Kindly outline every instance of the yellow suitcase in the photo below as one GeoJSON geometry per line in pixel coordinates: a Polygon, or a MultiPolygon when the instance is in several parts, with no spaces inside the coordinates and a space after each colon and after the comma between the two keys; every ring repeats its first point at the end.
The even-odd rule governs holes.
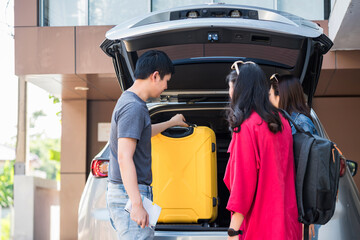
{"type": "Polygon", "coordinates": [[[218,205],[217,196],[217,174],[216,143],[215,134],[212,129],[200,126],[199,127],[179,128],[171,128],[156,136],[152,137],[152,152],[153,194],[154,202],[162,208],[158,223],[198,223],[211,222],[215,220],[217,216],[218,205]]]}

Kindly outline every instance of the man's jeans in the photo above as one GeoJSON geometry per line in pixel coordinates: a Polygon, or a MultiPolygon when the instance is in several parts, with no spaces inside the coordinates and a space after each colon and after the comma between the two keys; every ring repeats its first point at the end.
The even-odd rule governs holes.
{"type": "MultiPolygon", "coordinates": [[[[149,227],[145,227],[143,230],[135,221],[131,220],[130,215],[124,208],[129,198],[126,192],[123,184],[114,184],[109,181],[107,191],[107,207],[109,211],[110,217],[110,221],[114,229],[116,230],[118,239],[125,240],[145,240],[154,238],[154,230],[149,227]]],[[[141,195],[146,197],[151,200],[153,199],[151,186],[148,186],[139,184],[138,186],[141,195]]]]}

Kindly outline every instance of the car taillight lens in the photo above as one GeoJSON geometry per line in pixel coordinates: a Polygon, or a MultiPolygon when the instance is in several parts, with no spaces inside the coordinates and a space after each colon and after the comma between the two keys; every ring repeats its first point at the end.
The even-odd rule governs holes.
{"type": "Polygon", "coordinates": [[[98,178],[104,177],[108,177],[108,168],[109,160],[101,159],[94,159],[92,162],[91,167],[92,173],[94,177],[100,177],[98,178]]]}
{"type": "Polygon", "coordinates": [[[342,157],[340,157],[340,177],[344,176],[346,172],[346,162],[344,158],[342,157]]]}

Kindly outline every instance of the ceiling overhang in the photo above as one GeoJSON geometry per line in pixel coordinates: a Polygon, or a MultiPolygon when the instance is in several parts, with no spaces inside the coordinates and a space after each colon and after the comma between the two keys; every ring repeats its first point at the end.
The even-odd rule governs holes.
{"type": "Polygon", "coordinates": [[[360,0],[337,0],[334,5],[329,19],[329,38],[335,43],[331,50],[360,50],[360,26],[359,22],[360,10],[360,0]]]}

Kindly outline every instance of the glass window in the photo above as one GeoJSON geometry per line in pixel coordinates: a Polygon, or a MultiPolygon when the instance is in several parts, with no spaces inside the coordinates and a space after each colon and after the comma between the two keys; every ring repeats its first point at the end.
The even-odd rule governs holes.
{"type": "Polygon", "coordinates": [[[119,24],[124,21],[138,16],[144,15],[150,12],[150,0],[135,0],[137,1],[129,0],[89,0],[89,25],[115,25],[119,24]]]}
{"type": "Polygon", "coordinates": [[[56,0],[41,0],[40,3],[40,11],[42,14],[40,21],[40,26],[75,26],[88,25],[88,5],[87,7],[88,1],[86,0],[64,0],[60,1],[56,0]]]}
{"type": "Polygon", "coordinates": [[[324,20],[324,0],[313,0],[301,1],[301,4],[299,1],[277,0],[277,9],[281,11],[287,12],[301,17],[306,19],[313,20],[324,20]]]}
{"type": "MultiPolygon", "coordinates": [[[[241,0],[243,1],[235,0],[215,0],[215,2],[222,2],[228,4],[236,4],[261,7],[278,10],[290,13],[301,17],[306,19],[313,20],[323,20],[325,16],[324,15],[324,7],[325,3],[328,4],[334,4],[325,2],[328,1],[335,1],[333,0],[306,0],[300,2],[296,0],[241,0]]],[[[327,17],[329,14],[327,12],[327,17]]]]}
{"type": "Polygon", "coordinates": [[[192,5],[209,3],[211,1],[207,0],[179,0],[175,1],[163,0],[153,0],[151,1],[152,5],[152,11],[164,10],[167,9],[177,7],[192,5]]]}
{"type": "Polygon", "coordinates": [[[116,25],[126,20],[149,13],[151,11],[163,10],[176,7],[200,4],[205,4],[210,2],[217,3],[236,4],[260,7],[279,10],[293,14],[311,20],[321,20],[328,18],[330,10],[334,4],[335,0],[306,0],[301,2],[293,0],[212,0],[179,0],[175,1],[163,0],[108,0],[39,0],[40,14],[40,26],[64,26],[99,25],[116,25]]]}

